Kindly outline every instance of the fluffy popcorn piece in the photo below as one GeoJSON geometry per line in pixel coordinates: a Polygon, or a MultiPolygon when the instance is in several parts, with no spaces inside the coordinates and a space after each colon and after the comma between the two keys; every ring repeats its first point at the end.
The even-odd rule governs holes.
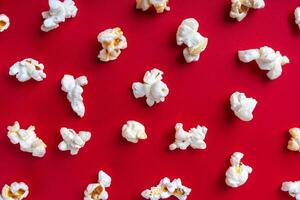
{"type": "Polygon", "coordinates": [[[111,29],[106,29],[106,30],[98,34],[97,39],[99,40],[97,41],[101,43],[103,49],[99,52],[98,58],[102,61],[106,62],[111,61],[117,59],[120,54],[121,54],[121,50],[126,49],[127,47],[127,42],[126,38],[123,34],[122,30],[119,27],[111,29]]]}
{"type": "Polygon", "coordinates": [[[178,28],[176,36],[177,44],[178,45],[186,44],[184,45],[188,46],[183,50],[183,54],[186,61],[188,63],[195,61],[198,61],[200,57],[200,53],[204,51],[206,49],[208,42],[208,38],[204,37],[199,33],[197,32],[199,27],[199,24],[196,19],[192,18],[188,18],[188,19],[183,20],[179,27],[178,28]]]}
{"type": "Polygon", "coordinates": [[[231,0],[231,6],[230,17],[235,19],[238,21],[239,21],[243,20],[246,16],[250,8],[255,9],[261,9],[265,7],[265,4],[264,0],[231,0]]]}
{"type": "Polygon", "coordinates": [[[156,103],[164,102],[165,101],[165,97],[169,94],[169,90],[167,86],[162,80],[162,78],[163,72],[155,68],[150,71],[146,72],[143,79],[144,83],[136,82],[135,81],[132,85],[133,93],[135,98],[140,98],[145,96],[146,98],[146,102],[150,107],[154,105],[156,103]]]}
{"type": "Polygon", "coordinates": [[[152,5],[155,9],[157,13],[163,13],[165,11],[170,11],[170,7],[168,6],[169,0],[136,0],[136,9],[143,9],[141,10],[145,11],[152,7],[152,5]]]}
{"type": "Polygon", "coordinates": [[[231,95],[230,99],[231,109],[237,117],[243,121],[251,121],[253,118],[253,112],[256,106],[257,102],[255,99],[251,98],[247,98],[244,93],[236,92],[235,92],[231,95]]]}
{"type": "Polygon", "coordinates": [[[26,130],[24,129],[20,129],[20,124],[16,121],[13,126],[9,126],[7,127],[8,131],[7,135],[11,142],[11,143],[15,144],[19,144],[20,146],[21,151],[32,153],[33,156],[38,157],[42,157],[45,155],[46,151],[46,144],[39,138],[36,135],[34,126],[29,126],[26,130]]]}
{"type": "Polygon", "coordinates": [[[45,32],[46,32],[50,31],[59,27],[59,23],[64,22],[65,22],[65,19],[70,18],[74,18],[76,15],[78,10],[73,0],[64,0],[63,2],[59,0],[48,0],[48,2],[50,9],[51,10],[42,12],[42,16],[44,20],[43,25],[42,23],[41,30],[45,32]]]}
{"type": "Polygon", "coordinates": [[[294,12],[295,20],[295,22],[298,26],[300,29],[300,7],[297,7],[294,12]]]}
{"type": "Polygon", "coordinates": [[[133,143],[137,143],[139,139],[143,139],[141,140],[147,139],[147,134],[146,134],[144,125],[136,121],[130,120],[131,121],[127,121],[127,123],[123,125],[122,130],[122,136],[128,141],[133,143]]]}
{"type": "Polygon", "coordinates": [[[104,200],[108,199],[108,194],[106,190],[107,187],[110,187],[111,183],[111,177],[103,171],[100,171],[98,175],[98,183],[89,184],[86,189],[84,193],[84,200],[104,200]]]}
{"type": "Polygon", "coordinates": [[[10,67],[9,74],[11,76],[16,76],[17,80],[21,82],[24,82],[30,80],[31,78],[37,81],[42,81],[45,77],[46,79],[46,75],[43,70],[44,70],[44,65],[35,60],[31,58],[27,58],[25,59],[17,62],[12,66],[10,67]]]}
{"type": "Polygon", "coordinates": [[[8,16],[4,14],[0,14],[0,32],[2,32],[9,28],[10,24],[10,21],[8,16]]]}
{"type": "Polygon", "coordinates": [[[288,192],[290,196],[294,197],[296,200],[300,200],[300,181],[291,182],[293,181],[289,181],[287,182],[283,182],[282,185],[281,190],[285,192],[288,192]]]}
{"type": "Polygon", "coordinates": [[[292,151],[296,151],[300,152],[300,129],[298,128],[293,128],[289,129],[289,132],[291,136],[290,140],[288,142],[287,148],[292,151]]]}
{"type": "Polygon", "coordinates": [[[72,75],[64,75],[64,76],[61,81],[61,90],[67,93],[67,98],[71,104],[71,106],[73,110],[79,117],[83,117],[85,113],[85,107],[83,101],[82,92],[83,94],[83,86],[87,85],[88,83],[87,77],[85,76],[81,76],[75,79],[74,78],[72,75]]]}
{"type": "Polygon", "coordinates": [[[272,48],[265,46],[259,49],[255,49],[243,50],[238,52],[238,56],[241,61],[245,63],[248,63],[254,60],[255,60],[261,70],[268,70],[267,77],[271,80],[273,80],[279,77],[282,73],[282,66],[289,63],[290,62],[288,57],[286,56],[282,56],[280,52],[278,51],[275,52],[272,48]]]}
{"type": "Polygon", "coordinates": [[[2,187],[2,192],[0,196],[0,199],[7,200],[20,200],[24,199],[28,196],[29,192],[29,188],[28,187],[25,183],[21,182],[15,182],[10,185],[4,185],[3,189],[2,187]]]}
{"type": "Polygon", "coordinates": [[[176,133],[175,134],[175,142],[168,146],[170,150],[174,150],[178,148],[182,150],[188,149],[186,148],[189,146],[190,146],[195,149],[206,149],[206,144],[204,141],[206,134],[208,129],[204,126],[200,126],[199,124],[196,128],[191,128],[188,132],[183,129],[183,124],[181,123],[177,123],[175,126],[176,133]]]}

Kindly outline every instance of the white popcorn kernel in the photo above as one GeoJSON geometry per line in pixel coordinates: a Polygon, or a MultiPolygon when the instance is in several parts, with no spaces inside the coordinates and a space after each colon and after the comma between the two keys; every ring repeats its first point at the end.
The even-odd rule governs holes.
{"type": "Polygon", "coordinates": [[[183,54],[185,59],[187,63],[192,63],[190,62],[198,61],[200,57],[200,53],[204,51],[206,49],[208,42],[208,38],[204,37],[198,32],[199,24],[196,19],[192,18],[188,18],[188,19],[183,20],[179,27],[178,28],[176,36],[177,44],[181,46],[184,43],[187,47],[183,50],[183,54]]]}
{"type": "Polygon", "coordinates": [[[61,81],[61,90],[67,93],[67,98],[71,104],[71,106],[73,110],[78,116],[83,117],[85,113],[85,107],[83,101],[82,92],[83,94],[83,86],[87,85],[88,83],[87,77],[85,76],[81,76],[75,79],[74,78],[72,75],[64,75],[64,76],[61,81]]]}
{"type": "Polygon", "coordinates": [[[256,106],[257,102],[254,98],[247,98],[244,93],[236,92],[235,92],[231,95],[230,99],[231,109],[238,118],[243,121],[251,121],[253,118],[253,112],[256,106]]]}
{"type": "Polygon", "coordinates": [[[127,123],[123,125],[122,130],[122,136],[128,141],[133,143],[137,143],[139,139],[143,139],[141,140],[147,139],[147,134],[146,134],[144,125],[136,121],[130,120],[131,121],[127,121],[127,123]]]}
{"type": "Polygon", "coordinates": [[[21,182],[15,182],[10,185],[4,185],[3,189],[2,187],[2,192],[0,196],[0,199],[7,200],[20,200],[24,199],[28,196],[29,192],[29,188],[28,187],[25,183],[21,182]]]}
{"type": "Polygon", "coordinates": [[[17,80],[21,82],[24,82],[30,80],[31,78],[37,81],[42,81],[45,77],[46,79],[46,75],[43,70],[44,70],[44,65],[35,60],[31,58],[27,58],[25,59],[17,62],[12,66],[10,67],[9,74],[11,76],[16,76],[17,80]]]}
{"type": "Polygon", "coordinates": [[[157,13],[163,13],[165,11],[170,11],[170,7],[168,6],[169,0],[136,0],[136,9],[143,9],[141,10],[145,11],[152,7],[152,5],[155,9],[157,13]]]}
{"type": "Polygon", "coordinates": [[[245,63],[251,62],[251,61],[255,60],[261,70],[268,70],[267,77],[271,80],[273,80],[279,77],[282,73],[282,66],[286,64],[290,63],[289,58],[286,56],[282,56],[280,52],[278,51],[275,52],[272,48],[265,46],[259,49],[255,49],[243,50],[238,52],[238,56],[241,61],[245,63]]]}
{"type": "Polygon", "coordinates": [[[300,29],[300,7],[297,7],[294,12],[295,20],[295,22],[298,26],[300,29]]]}
{"type": "Polygon", "coordinates": [[[236,19],[237,21],[241,21],[242,20],[246,17],[247,13],[250,8],[255,9],[261,9],[265,7],[265,3],[264,0],[231,0],[231,6],[230,17],[236,19]]]}
{"type": "Polygon", "coordinates": [[[287,148],[292,151],[296,151],[300,152],[300,129],[298,128],[293,128],[289,129],[289,132],[291,136],[290,140],[288,142],[287,148]]]}
{"type": "Polygon", "coordinates": [[[10,21],[8,16],[4,14],[0,14],[0,32],[2,32],[9,28],[10,24],[10,21]]]}
{"type": "Polygon", "coordinates": [[[118,27],[116,28],[110,29],[106,29],[106,30],[98,34],[97,39],[99,40],[97,41],[101,43],[103,49],[101,50],[100,51],[98,57],[101,61],[106,62],[114,60],[116,60],[121,53],[121,49],[122,50],[127,48],[127,42],[126,38],[123,34],[122,30],[118,27]]]}
{"type": "Polygon", "coordinates": [[[59,0],[48,0],[48,2],[50,9],[51,10],[42,12],[42,16],[44,20],[43,25],[42,23],[41,30],[45,32],[46,32],[50,31],[59,27],[59,23],[64,22],[65,22],[65,19],[70,18],[74,18],[76,15],[78,10],[73,0],[63,0],[63,2],[59,0]]]}
{"type": "Polygon", "coordinates": [[[169,94],[169,90],[167,86],[163,81],[162,83],[162,78],[163,72],[155,68],[150,71],[146,72],[143,79],[144,83],[136,82],[135,81],[132,85],[133,93],[135,97],[136,98],[140,98],[146,96],[146,101],[149,107],[153,106],[156,103],[163,102],[165,101],[165,97],[169,94]]]}
{"type": "Polygon", "coordinates": [[[106,190],[107,187],[110,187],[111,183],[111,177],[103,171],[100,171],[98,175],[98,183],[89,184],[86,189],[84,193],[84,200],[104,200],[108,199],[108,194],[106,190]]]}
{"type": "Polygon", "coordinates": [[[183,124],[181,123],[177,123],[175,126],[176,133],[175,134],[175,142],[168,146],[170,150],[174,150],[178,148],[182,150],[188,149],[186,148],[189,146],[190,146],[195,149],[206,149],[206,144],[204,141],[206,134],[208,130],[205,126],[201,126],[199,125],[195,128],[191,128],[188,132],[183,129],[183,124]]]}
{"type": "Polygon", "coordinates": [[[300,181],[291,182],[293,181],[289,181],[287,182],[283,182],[282,185],[281,190],[285,192],[288,192],[290,196],[294,197],[296,200],[300,200],[300,181]]]}
{"type": "Polygon", "coordinates": [[[58,147],[61,151],[65,151],[69,150],[71,155],[77,155],[79,151],[83,146],[84,148],[85,143],[90,140],[91,136],[91,133],[89,132],[83,131],[79,131],[78,135],[73,129],[69,129],[64,127],[60,129],[61,137],[62,135],[63,140],[58,146],[58,147]]]}
{"type": "Polygon", "coordinates": [[[8,131],[7,135],[11,142],[11,143],[15,144],[19,144],[20,146],[21,151],[32,153],[33,156],[38,157],[42,157],[45,155],[46,151],[46,144],[39,138],[36,135],[34,126],[29,126],[26,130],[24,129],[20,129],[20,124],[16,121],[13,126],[9,126],[7,127],[8,131]]]}

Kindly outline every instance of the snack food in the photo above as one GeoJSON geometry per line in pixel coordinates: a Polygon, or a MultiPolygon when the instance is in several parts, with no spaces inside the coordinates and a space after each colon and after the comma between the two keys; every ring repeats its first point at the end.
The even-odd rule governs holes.
{"type": "Polygon", "coordinates": [[[8,16],[4,14],[0,14],[0,32],[2,32],[8,29],[10,25],[10,21],[8,16]]]}
{"type": "Polygon", "coordinates": [[[152,5],[155,9],[157,13],[163,13],[165,11],[170,11],[170,7],[167,5],[169,1],[170,0],[136,0],[136,9],[143,9],[141,10],[145,11],[152,7],[152,5]]]}
{"type": "Polygon", "coordinates": [[[5,184],[2,190],[0,197],[1,200],[20,200],[24,199],[28,196],[29,192],[29,187],[23,182],[13,182],[10,186],[5,184]]]}
{"type": "Polygon", "coordinates": [[[253,112],[256,106],[257,102],[254,98],[247,98],[244,93],[239,92],[235,92],[231,95],[230,99],[231,109],[237,117],[243,121],[251,121],[253,118],[253,112]]]}
{"type": "Polygon", "coordinates": [[[231,18],[235,18],[238,22],[239,21],[243,20],[246,16],[250,8],[255,9],[261,9],[265,7],[265,3],[264,0],[231,0],[231,7],[230,16],[231,18]]]}
{"type": "Polygon", "coordinates": [[[123,125],[122,130],[122,136],[128,141],[133,143],[137,143],[139,139],[143,139],[141,140],[147,139],[147,134],[146,134],[144,125],[136,121],[130,120],[131,121],[127,121],[127,123],[123,125]]]}
{"type": "Polygon", "coordinates": [[[84,200],[104,200],[108,199],[108,194],[106,190],[107,187],[110,187],[111,183],[111,177],[103,171],[101,169],[98,174],[98,182],[96,183],[89,184],[86,189],[84,193],[84,200]]]}
{"type": "Polygon", "coordinates": [[[289,129],[289,132],[291,136],[290,140],[288,142],[287,148],[292,151],[296,151],[300,152],[300,129],[298,128],[293,128],[289,129]]]}
{"type": "Polygon", "coordinates": [[[281,190],[285,192],[288,192],[290,196],[294,197],[296,200],[300,200],[300,181],[296,181],[292,182],[293,181],[289,181],[287,182],[283,182],[282,185],[281,190]]]}

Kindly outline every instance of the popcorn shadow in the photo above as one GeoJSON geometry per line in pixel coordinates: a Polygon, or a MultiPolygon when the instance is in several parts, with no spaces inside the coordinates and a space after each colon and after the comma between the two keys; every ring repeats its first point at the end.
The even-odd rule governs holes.
{"type": "Polygon", "coordinates": [[[298,25],[295,23],[295,19],[294,12],[291,12],[290,14],[289,12],[288,19],[291,30],[294,35],[299,36],[300,32],[298,25]]]}
{"type": "Polygon", "coordinates": [[[235,119],[235,116],[232,110],[231,109],[230,101],[227,99],[225,100],[224,101],[223,105],[224,109],[224,113],[226,122],[231,123],[233,123],[235,119]]]}
{"type": "MultiPolygon", "coordinates": [[[[226,162],[223,168],[222,167],[222,171],[221,169],[219,173],[220,175],[218,177],[217,186],[220,191],[225,192],[226,192],[231,189],[230,187],[226,185],[225,180],[226,176],[225,175],[227,168],[228,167],[227,164],[228,163],[229,166],[230,164],[230,162],[227,162],[226,162]]],[[[230,156],[226,156],[226,160],[229,160],[230,158],[230,156]]]]}
{"type": "Polygon", "coordinates": [[[136,3],[133,3],[133,4],[132,8],[134,12],[133,12],[134,14],[139,16],[145,18],[153,19],[153,17],[156,17],[160,15],[162,15],[165,13],[156,13],[155,9],[152,7],[150,8],[146,11],[144,11],[140,9],[136,9],[136,3]]]}
{"type": "Polygon", "coordinates": [[[236,23],[236,20],[230,17],[230,14],[229,16],[231,9],[231,3],[230,1],[226,1],[225,0],[224,5],[223,7],[226,8],[222,10],[224,11],[223,17],[224,21],[232,24],[236,23]]]}

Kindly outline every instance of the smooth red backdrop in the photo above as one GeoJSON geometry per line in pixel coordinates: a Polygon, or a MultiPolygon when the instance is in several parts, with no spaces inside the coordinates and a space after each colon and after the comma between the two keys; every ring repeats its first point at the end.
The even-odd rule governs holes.
{"type": "Polygon", "coordinates": [[[87,0],[75,1],[79,10],[76,18],[68,20],[57,29],[47,33],[41,32],[40,27],[42,21],[41,12],[49,9],[46,0],[3,0],[0,5],[0,13],[5,13],[10,17],[11,25],[8,30],[0,34],[0,90],[1,94],[0,103],[0,186],[15,181],[25,181],[30,187],[29,200],[81,200],[87,184],[97,181],[97,172],[102,169],[112,176],[112,186],[108,188],[109,199],[138,200],[142,190],[155,185],[165,176],[172,178],[180,177],[184,184],[192,188],[190,200],[205,199],[209,200],[266,199],[278,200],[290,199],[289,194],[279,191],[282,181],[300,179],[300,155],[286,150],[286,146],[289,136],[287,130],[292,127],[300,125],[299,83],[300,63],[300,33],[294,22],[293,11],[300,3],[296,0],[266,0],[266,8],[252,12],[240,23],[228,17],[230,6],[230,0],[174,0],[170,2],[171,11],[163,14],[157,14],[153,11],[145,12],[135,10],[135,0],[87,0]],[[263,72],[258,69],[255,63],[243,64],[237,60],[237,50],[255,48],[268,45],[290,58],[291,63],[284,66],[282,76],[274,81],[268,80],[263,72]],[[208,47],[201,55],[200,61],[190,64],[185,63],[182,54],[182,48],[176,45],[176,30],[181,21],[189,17],[195,17],[200,23],[200,33],[209,38],[208,47]],[[145,104],[145,99],[135,100],[132,94],[131,87],[132,82],[142,80],[145,71],[156,67],[165,72],[164,79],[170,90],[165,102],[150,108],[145,104]],[[17,119],[25,129],[30,125],[35,125],[37,134],[48,145],[46,157],[36,158],[19,150],[19,146],[11,144],[6,135],[6,127],[17,119]],[[174,124],[181,121],[187,130],[198,124],[208,126],[208,133],[205,140],[208,146],[206,150],[168,151],[168,145],[174,140],[174,124]],[[115,62],[103,63],[96,59],[100,46],[96,38],[100,31],[117,26],[121,27],[128,41],[128,47],[115,62]],[[75,76],[87,75],[89,83],[85,88],[83,96],[87,112],[82,120],[72,110],[64,92],[60,91],[60,80],[64,74],[71,74],[75,76]],[[246,154],[243,162],[253,167],[254,171],[245,185],[237,189],[228,188],[224,182],[225,172],[229,165],[230,155],[237,150],[246,154]],[[46,79],[41,82],[31,81],[22,84],[8,74],[9,67],[15,62],[28,57],[35,58],[45,65],[46,79]],[[88,130],[92,132],[92,138],[77,156],[72,156],[67,152],[60,152],[57,147],[61,139],[59,131],[63,126],[79,130],[88,130]],[[229,104],[229,97],[233,91],[241,91],[257,99],[258,103],[252,122],[242,122],[232,114],[229,104]],[[136,144],[127,143],[121,136],[121,127],[126,121],[132,119],[139,121],[145,125],[149,138],[136,144]]]}

